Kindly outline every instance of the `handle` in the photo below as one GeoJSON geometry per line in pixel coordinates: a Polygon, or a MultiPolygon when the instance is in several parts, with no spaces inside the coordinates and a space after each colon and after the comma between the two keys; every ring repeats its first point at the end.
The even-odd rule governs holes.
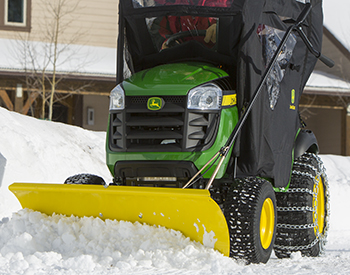
{"type": "Polygon", "coordinates": [[[335,64],[333,60],[332,60],[326,56],[322,55],[324,54],[319,54],[321,55],[317,58],[321,61],[327,66],[330,68],[332,68],[334,65],[335,64]]]}

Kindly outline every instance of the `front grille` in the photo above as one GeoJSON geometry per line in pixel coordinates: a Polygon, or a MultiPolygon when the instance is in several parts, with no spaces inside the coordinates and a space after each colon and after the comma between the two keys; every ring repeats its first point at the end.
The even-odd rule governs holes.
{"type": "Polygon", "coordinates": [[[212,142],[214,138],[219,120],[219,111],[214,111],[208,112],[187,110],[186,106],[187,102],[187,96],[160,96],[165,102],[164,106],[161,110],[155,111],[151,111],[147,109],[147,102],[150,96],[128,96],[126,99],[126,106],[124,111],[113,111],[110,115],[110,148],[115,151],[132,151],[136,152],[149,151],[161,151],[165,152],[188,151],[202,150],[212,142]]]}

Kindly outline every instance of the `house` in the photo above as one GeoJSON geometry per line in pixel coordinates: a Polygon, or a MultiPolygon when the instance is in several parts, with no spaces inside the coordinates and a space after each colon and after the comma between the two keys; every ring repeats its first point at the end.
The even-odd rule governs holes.
{"type": "Polygon", "coordinates": [[[55,81],[56,90],[53,100],[53,120],[78,125],[91,130],[105,130],[108,118],[109,93],[115,85],[116,66],[115,66],[117,27],[118,1],[110,0],[95,1],[89,0],[80,1],[76,0],[0,0],[0,106],[40,118],[45,111],[47,119],[48,106],[43,110],[43,91],[45,91],[47,106],[50,99],[51,91],[51,81],[55,81]]]}
{"type": "MultiPolygon", "coordinates": [[[[108,94],[115,84],[116,66],[115,67],[116,50],[118,1],[112,0],[93,1],[89,0],[80,1],[76,0],[0,0],[0,106],[26,114],[40,117],[42,113],[42,97],[43,89],[40,85],[40,72],[45,71],[45,95],[50,96],[50,80],[55,69],[58,82],[56,89],[53,117],[54,120],[81,126],[87,129],[104,131],[107,127],[108,113],[108,94]],[[54,46],[52,42],[55,24],[55,6],[61,2],[63,13],[59,23],[61,28],[57,45],[60,53],[56,68],[47,60],[52,58],[52,53],[54,46]],[[36,76],[31,75],[33,70],[38,72],[36,76]]],[[[350,9],[347,0],[324,0],[324,29],[322,53],[335,61],[335,67],[330,69],[318,61],[314,72],[308,82],[300,102],[301,117],[309,128],[316,134],[320,147],[320,152],[326,154],[350,155],[350,33],[346,30],[350,23],[350,9]]]]}
{"type": "Polygon", "coordinates": [[[350,32],[347,30],[350,23],[350,7],[347,0],[323,0],[324,20],[324,24],[322,53],[333,60],[335,64],[334,68],[329,68],[319,61],[317,63],[313,73],[310,78],[307,84],[300,102],[300,113],[308,128],[314,132],[318,140],[320,149],[320,153],[325,154],[350,155],[350,32]]]}

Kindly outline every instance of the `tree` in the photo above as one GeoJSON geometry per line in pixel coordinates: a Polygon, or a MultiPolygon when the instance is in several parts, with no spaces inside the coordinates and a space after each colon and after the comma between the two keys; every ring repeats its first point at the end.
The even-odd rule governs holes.
{"type": "MultiPolygon", "coordinates": [[[[85,34],[80,30],[72,31],[71,25],[76,19],[76,13],[80,0],[51,0],[49,1],[41,0],[40,5],[42,8],[42,16],[38,19],[40,22],[40,29],[20,36],[16,43],[19,43],[20,50],[17,54],[17,58],[21,61],[26,77],[25,82],[29,93],[36,93],[42,98],[41,113],[40,118],[52,120],[53,108],[54,103],[58,100],[63,99],[55,97],[57,85],[70,74],[66,72],[62,74],[62,68],[66,67],[65,64],[73,59],[79,59],[79,50],[81,46],[78,46],[79,39],[85,34]],[[48,114],[46,118],[46,109],[48,105],[48,114]]],[[[78,70],[87,63],[83,60],[76,64],[74,70],[78,70]]]]}

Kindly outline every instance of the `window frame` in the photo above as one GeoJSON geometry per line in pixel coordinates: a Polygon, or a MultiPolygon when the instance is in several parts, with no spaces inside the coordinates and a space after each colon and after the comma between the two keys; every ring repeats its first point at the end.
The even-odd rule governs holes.
{"type": "Polygon", "coordinates": [[[25,27],[27,22],[26,23],[27,11],[27,0],[22,0],[23,2],[23,10],[22,12],[23,22],[9,22],[8,19],[8,6],[9,0],[5,0],[4,6],[5,10],[4,15],[4,24],[8,26],[12,26],[25,27]]]}
{"type": "Polygon", "coordinates": [[[31,6],[32,0],[23,0],[23,23],[12,22],[8,22],[8,1],[10,0],[0,0],[0,30],[11,31],[17,31],[30,32],[31,28],[31,6]]]}

